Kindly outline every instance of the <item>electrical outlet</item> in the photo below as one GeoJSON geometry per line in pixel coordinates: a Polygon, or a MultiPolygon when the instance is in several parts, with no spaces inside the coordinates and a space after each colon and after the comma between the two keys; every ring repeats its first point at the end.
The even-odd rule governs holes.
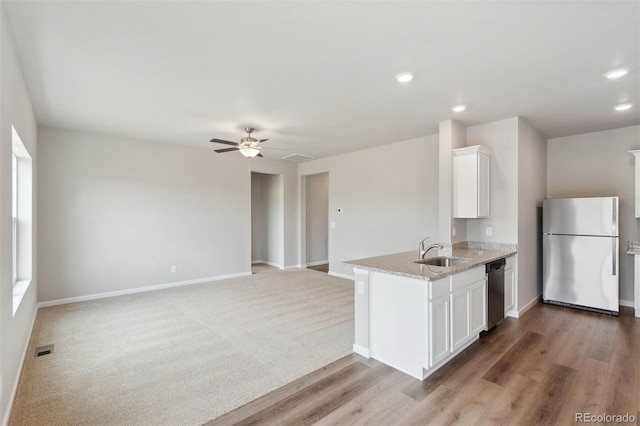
{"type": "Polygon", "coordinates": [[[177,267],[176,265],[172,265],[170,268],[170,272],[174,273],[177,272],[177,267]]]}
{"type": "Polygon", "coordinates": [[[454,236],[455,238],[456,234],[456,229],[454,226],[452,229],[452,236],[454,236]]]}
{"type": "Polygon", "coordinates": [[[364,294],[364,282],[360,281],[357,282],[358,286],[358,293],[360,294],[364,294]]]}
{"type": "Polygon", "coordinates": [[[331,222],[331,228],[334,229],[336,228],[336,224],[335,222],[331,222]]]}
{"type": "Polygon", "coordinates": [[[490,227],[486,227],[486,236],[492,236],[492,228],[490,227]]]}

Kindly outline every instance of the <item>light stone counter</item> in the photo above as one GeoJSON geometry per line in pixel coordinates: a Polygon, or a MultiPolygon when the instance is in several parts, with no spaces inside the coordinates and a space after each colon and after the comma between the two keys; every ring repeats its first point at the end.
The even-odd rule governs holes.
{"type": "Polygon", "coordinates": [[[469,262],[449,267],[441,267],[414,263],[418,258],[418,249],[408,252],[348,261],[343,263],[357,268],[412,278],[428,280],[436,280],[443,277],[465,271],[474,267],[516,254],[516,245],[474,242],[465,242],[452,245],[450,249],[446,248],[442,250],[431,250],[425,258],[443,256],[470,259],[469,262]]]}

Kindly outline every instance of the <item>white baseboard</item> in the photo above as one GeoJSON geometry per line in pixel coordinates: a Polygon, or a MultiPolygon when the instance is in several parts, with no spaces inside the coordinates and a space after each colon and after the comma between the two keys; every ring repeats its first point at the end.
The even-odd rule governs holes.
{"type": "Polygon", "coordinates": [[[621,306],[630,307],[634,307],[634,302],[632,301],[620,299],[619,301],[619,305],[621,306]]]}
{"type": "Polygon", "coordinates": [[[223,275],[169,283],[135,288],[110,292],[60,299],[42,302],[38,303],[38,308],[53,306],[72,303],[93,300],[119,296],[146,292],[164,289],[186,286],[227,279],[247,276],[251,276],[251,272],[242,272],[233,274],[223,275]]]}
{"type": "Polygon", "coordinates": [[[302,265],[288,265],[284,267],[284,270],[299,269],[306,267],[302,265]]]}
{"type": "Polygon", "coordinates": [[[326,264],[330,263],[329,262],[328,260],[322,260],[324,261],[307,262],[305,266],[316,266],[326,264]]]}
{"type": "Polygon", "coordinates": [[[354,280],[356,278],[352,275],[350,275],[336,272],[332,271],[330,271],[329,270],[328,275],[342,278],[350,280],[354,280]]]}
{"type": "Polygon", "coordinates": [[[9,421],[12,409],[13,404],[16,396],[21,375],[23,369],[24,363],[28,354],[28,350],[36,318],[38,307],[34,311],[31,323],[22,356],[15,382],[11,391],[8,401],[7,409],[5,413],[3,414],[2,423],[3,426],[7,426],[9,421]]]}
{"type": "Polygon", "coordinates": [[[354,343],[353,346],[353,352],[358,354],[366,358],[370,358],[370,351],[369,349],[362,346],[354,343]]]}
{"type": "Polygon", "coordinates": [[[274,262],[265,261],[261,260],[255,260],[257,261],[252,261],[252,265],[257,264],[265,264],[270,266],[275,267],[279,269],[285,269],[282,265],[274,262]]]}
{"type": "Polygon", "coordinates": [[[532,308],[541,300],[542,296],[538,295],[532,300],[528,303],[522,308],[517,311],[512,311],[518,316],[514,316],[515,318],[519,318],[525,313],[532,308]]]}

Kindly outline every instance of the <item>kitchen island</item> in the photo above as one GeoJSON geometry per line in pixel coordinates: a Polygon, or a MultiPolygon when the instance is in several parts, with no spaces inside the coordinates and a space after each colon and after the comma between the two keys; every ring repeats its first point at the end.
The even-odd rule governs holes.
{"type": "Polygon", "coordinates": [[[414,251],[344,262],[354,268],[355,278],[355,335],[354,352],[380,361],[421,380],[427,377],[476,340],[480,332],[486,329],[487,319],[487,288],[485,264],[505,257],[512,263],[517,248],[513,245],[468,242],[457,244],[438,253],[430,253],[430,257],[442,255],[469,260],[451,267],[442,267],[415,263],[419,254],[414,251]]]}

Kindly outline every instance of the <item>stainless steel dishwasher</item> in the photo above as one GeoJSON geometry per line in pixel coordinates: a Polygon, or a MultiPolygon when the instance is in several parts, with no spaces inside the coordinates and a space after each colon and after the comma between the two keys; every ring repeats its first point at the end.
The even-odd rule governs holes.
{"type": "Polygon", "coordinates": [[[488,297],[487,317],[487,329],[489,330],[496,326],[501,321],[504,319],[504,272],[506,264],[506,259],[499,259],[499,260],[486,264],[488,297]]]}

